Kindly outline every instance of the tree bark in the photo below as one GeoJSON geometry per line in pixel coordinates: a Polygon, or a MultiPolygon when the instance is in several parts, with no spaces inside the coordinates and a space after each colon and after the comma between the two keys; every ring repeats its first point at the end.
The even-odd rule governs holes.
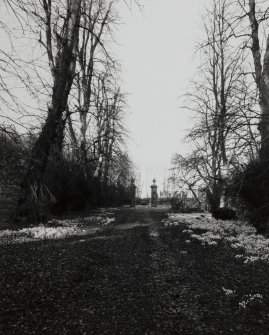
{"type": "Polygon", "coordinates": [[[252,49],[252,54],[254,62],[255,74],[255,79],[259,93],[260,97],[260,101],[259,102],[261,110],[261,115],[258,129],[260,133],[261,137],[260,159],[263,161],[269,161],[269,36],[268,34],[265,52],[263,62],[263,67],[261,60],[261,53],[259,37],[259,23],[256,17],[256,0],[249,0],[249,18],[251,26],[252,49]]]}
{"type": "Polygon", "coordinates": [[[57,142],[57,129],[61,128],[63,114],[66,109],[69,93],[72,85],[75,72],[79,31],[79,25],[81,13],[81,0],[68,1],[67,16],[67,22],[62,50],[60,50],[57,56],[57,60],[54,75],[54,81],[51,104],[48,110],[47,118],[39,136],[33,148],[30,160],[26,174],[22,182],[15,215],[17,219],[23,216],[31,216],[32,208],[31,187],[33,184],[37,185],[37,198],[41,192],[42,177],[45,171],[48,159],[53,143],[57,142]]]}

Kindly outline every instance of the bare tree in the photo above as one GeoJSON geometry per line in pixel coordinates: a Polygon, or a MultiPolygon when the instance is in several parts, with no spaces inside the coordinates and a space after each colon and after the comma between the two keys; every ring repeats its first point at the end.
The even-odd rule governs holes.
{"type": "MultiPolygon", "coordinates": [[[[97,167],[97,160],[102,161],[101,175],[100,179],[107,184],[114,172],[115,164],[125,150],[123,138],[124,128],[119,120],[122,109],[121,100],[122,96],[116,83],[116,63],[108,52],[108,46],[110,41],[112,26],[117,19],[117,12],[113,9],[117,1],[95,0],[42,0],[38,1],[30,0],[4,0],[3,5],[15,17],[24,37],[32,47],[32,59],[23,63],[23,57],[13,57],[13,53],[7,53],[4,59],[6,63],[0,61],[0,81],[1,79],[1,68],[10,69],[14,68],[13,74],[18,76],[25,87],[36,100],[31,102],[35,107],[36,114],[29,113],[29,120],[33,116],[39,118],[39,123],[42,127],[33,146],[26,174],[22,181],[20,194],[16,212],[16,218],[30,214],[39,215],[30,202],[42,202],[43,191],[51,193],[44,183],[44,175],[47,168],[51,169],[51,162],[56,159],[60,166],[69,150],[66,146],[72,143],[72,151],[85,166],[85,172],[92,168],[92,175],[97,167]],[[96,134],[99,130],[101,140],[99,154],[95,155],[96,134]],[[98,91],[99,79],[101,75],[108,76],[101,90],[101,96],[98,91]],[[96,116],[99,112],[102,126],[98,129],[96,116]],[[98,94],[104,102],[103,107],[96,103],[98,94]],[[70,140],[66,135],[66,124],[68,127],[70,140]],[[24,69],[22,73],[17,72],[20,68],[24,69]]],[[[3,80],[2,85],[7,94],[0,97],[5,100],[7,95],[16,104],[16,94],[13,95],[10,89],[3,80]]],[[[14,116],[6,120],[14,123],[20,109],[18,103],[14,109],[14,116]]],[[[2,122],[1,129],[10,129],[2,122]]],[[[12,45],[13,36],[7,32],[12,45]]],[[[6,28],[0,19],[0,23],[2,30],[6,28]]],[[[17,52],[16,45],[12,51],[17,52]]],[[[18,127],[22,122],[18,120],[18,127]]]]}
{"type": "Polygon", "coordinates": [[[192,155],[185,159],[184,168],[192,165],[197,174],[204,184],[211,211],[218,209],[225,189],[225,181],[228,171],[247,155],[256,156],[257,138],[254,127],[257,122],[253,112],[257,101],[255,88],[251,83],[253,82],[244,67],[246,56],[245,49],[240,48],[233,33],[238,29],[238,22],[230,22],[233,6],[229,0],[215,0],[211,9],[207,11],[205,26],[205,39],[199,46],[202,61],[199,74],[200,80],[192,82],[192,90],[186,95],[188,103],[187,108],[195,113],[195,124],[187,137],[194,148],[192,155]]]}
{"type": "Polygon", "coordinates": [[[176,185],[177,189],[184,190],[189,190],[192,194],[197,203],[198,206],[201,207],[201,201],[199,197],[198,191],[204,184],[208,184],[208,181],[203,179],[205,179],[207,175],[202,173],[200,164],[198,163],[199,158],[194,156],[183,157],[182,155],[176,154],[172,158],[171,162],[173,174],[170,176],[169,181],[176,185]]]}
{"type": "Polygon", "coordinates": [[[80,27],[80,38],[78,54],[78,73],[75,82],[73,95],[75,99],[69,103],[69,109],[73,116],[72,118],[68,117],[70,121],[75,121],[77,113],[79,117],[80,124],[79,131],[76,141],[79,147],[78,149],[79,159],[86,167],[89,154],[89,149],[87,144],[90,127],[95,107],[94,104],[94,91],[98,81],[99,73],[113,71],[114,63],[107,50],[107,44],[105,39],[112,29],[111,26],[114,21],[113,3],[116,1],[94,0],[87,1],[83,0],[82,5],[83,10],[80,27]]]}
{"type": "Polygon", "coordinates": [[[35,193],[38,197],[41,191],[40,187],[50,151],[54,142],[62,131],[62,118],[67,105],[69,93],[74,79],[78,45],[79,27],[81,15],[81,0],[76,0],[71,2],[67,1],[65,10],[54,4],[49,0],[43,0],[41,9],[41,13],[36,11],[34,15],[45,33],[46,39],[41,41],[45,46],[52,75],[53,79],[53,88],[50,103],[46,120],[38,139],[32,151],[31,157],[26,175],[21,185],[21,190],[16,213],[17,217],[27,214],[31,209],[29,202],[33,185],[36,187],[35,193]],[[53,53],[53,41],[55,44],[55,56],[53,53]],[[54,18],[54,13],[58,13],[54,18]]]}
{"type": "Polygon", "coordinates": [[[93,116],[96,123],[96,135],[94,139],[94,154],[96,158],[96,165],[94,174],[106,185],[108,184],[110,169],[113,164],[113,160],[122,152],[121,145],[124,145],[124,141],[126,132],[123,121],[124,121],[125,99],[124,94],[122,94],[119,87],[109,86],[104,77],[100,78],[100,85],[101,89],[98,90],[98,94],[96,94],[96,114],[93,116]]]}
{"type": "MultiPolygon", "coordinates": [[[[259,93],[259,102],[261,110],[261,116],[259,124],[259,129],[261,137],[261,141],[260,156],[261,160],[268,160],[269,156],[269,35],[267,35],[267,38],[263,60],[263,65],[262,62],[262,53],[260,44],[259,29],[261,22],[268,19],[269,9],[268,4],[264,9],[259,8],[258,11],[263,14],[261,17],[257,18],[257,1],[253,0],[249,0],[249,11],[247,14],[249,18],[251,31],[251,37],[252,43],[251,50],[253,58],[254,63],[255,75],[255,79],[259,93]]],[[[264,7],[264,2],[260,5],[264,7]]]]}

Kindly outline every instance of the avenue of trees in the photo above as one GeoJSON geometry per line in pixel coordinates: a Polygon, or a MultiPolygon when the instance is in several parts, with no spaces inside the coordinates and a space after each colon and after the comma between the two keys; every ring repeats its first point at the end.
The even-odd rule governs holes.
{"type": "Polygon", "coordinates": [[[3,41],[0,53],[0,87],[1,111],[0,115],[1,157],[1,189],[10,188],[16,189],[18,197],[14,219],[19,220],[45,218],[50,212],[61,213],[66,210],[83,209],[88,206],[119,205],[128,197],[128,188],[133,170],[126,148],[125,141],[127,134],[125,127],[126,95],[120,87],[119,65],[111,52],[113,41],[113,30],[119,21],[116,0],[29,0],[6,0],[1,2],[0,32],[3,41]]]}
{"type": "Polygon", "coordinates": [[[186,137],[193,150],[187,155],[176,154],[172,160],[173,182],[193,193],[198,205],[201,205],[197,190],[204,192],[210,210],[214,215],[221,206],[233,208],[249,218],[252,223],[261,231],[266,231],[269,217],[269,19],[269,6],[267,1],[257,0],[238,1],[226,0],[213,0],[203,19],[203,39],[197,47],[197,54],[200,58],[200,66],[185,96],[185,109],[190,110],[194,117],[194,125],[186,137]]]}
{"type": "MultiPolygon", "coordinates": [[[[134,173],[128,154],[125,142],[127,134],[125,127],[126,105],[126,93],[121,89],[120,66],[112,53],[114,40],[113,33],[119,23],[117,8],[120,0],[3,0],[0,5],[0,30],[2,42],[0,49],[0,114],[1,190],[12,190],[17,196],[16,208],[13,213],[13,219],[20,221],[28,219],[40,220],[52,213],[62,213],[67,210],[81,210],[89,207],[105,205],[119,205],[128,199],[130,180],[134,173]]],[[[249,219],[260,231],[266,231],[269,220],[269,6],[265,0],[212,0],[203,18],[203,34],[196,51],[200,64],[185,96],[184,111],[194,115],[194,123],[186,138],[192,149],[187,155],[176,154],[172,159],[173,183],[192,194],[198,206],[202,205],[202,193],[213,215],[223,206],[232,208],[249,219]]]]}

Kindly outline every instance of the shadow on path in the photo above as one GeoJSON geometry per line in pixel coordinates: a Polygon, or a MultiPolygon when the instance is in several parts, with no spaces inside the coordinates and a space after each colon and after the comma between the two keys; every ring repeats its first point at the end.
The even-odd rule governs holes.
{"type": "MultiPolygon", "coordinates": [[[[204,248],[197,243],[186,244],[184,235],[180,226],[169,228],[160,223],[168,211],[164,209],[137,208],[116,211],[116,222],[94,236],[66,240],[3,246],[0,261],[0,265],[4,273],[0,280],[0,297],[1,301],[0,334],[146,334],[269,334],[267,304],[260,312],[256,306],[253,310],[241,312],[238,308],[238,302],[224,296],[222,287],[245,290],[255,283],[257,291],[262,289],[263,283],[257,285],[257,278],[268,278],[269,271],[263,267],[259,274],[235,259],[229,247],[224,245],[218,248],[204,248]]],[[[263,292],[264,298],[268,297],[267,286],[263,292]]]]}

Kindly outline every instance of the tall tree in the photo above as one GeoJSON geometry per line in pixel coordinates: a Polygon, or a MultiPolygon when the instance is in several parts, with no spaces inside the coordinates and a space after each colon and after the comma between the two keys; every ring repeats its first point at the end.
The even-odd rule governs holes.
{"type": "Polygon", "coordinates": [[[214,0],[206,15],[204,27],[205,37],[199,47],[202,62],[199,73],[199,80],[194,81],[190,92],[186,94],[188,104],[187,108],[194,112],[196,122],[187,137],[194,149],[192,154],[184,158],[185,172],[189,173],[191,165],[195,173],[205,186],[208,202],[212,212],[219,208],[225,189],[225,180],[229,170],[250,154],[256,156],[256,136],[253,126],[256,121],[252,114],[256,101],[255,89],[248,80],[250,76],[244,68],[244,63],[247,56],[244,48],[241,48],[235,37],[235,33],[239,25],[238,21],[231,21],[233,5],[229,0],[214,0]]]}
{"type": "Polygon", "coordinates": [[[48,110],[47,117],[39,136],[33,148],[27,172],[21,185],[21,189],[16,213],[17,217],[24,215],[28,215],[32,209],[31,202],[31,194],[34,186],[36,196],[39,197],[41,193],[42,178],[45,170],[50,151],[54,142],[62,131],[62,122],[63,114],[66,109],[69,94],[75,74],[78,45],[79,29],[81,14],[81,0],[66,1],[66,7],[64,10],[50,0],[43,0],[40,12],[34,12],[34,17],[39,23],[46,37],[43,43],[46,49],[49,63],[53,79],[53,87],[51,97],[51,101],[48,110]],[[55,56],[53,53],[53,41],[55,45],[55,56]]]}
{"type": "Polygon", "coordinates": [[[107,57],[107,53],[103,41],[103,35],[110,29],[109,25],[112,20],[112,6],[114,1],[109,2],[102,0],[91,0],[88,4],[85,0],[83,3],[84,13],[82,20],[81,42],[79,48],[79,53],[78,62],[80,67],[80,71],[77,80],[78,80],[79,108],[79,114],[81,126],[80,127],[80,150],[84,161],[86,164],[87,158],[86,135],[88,122],[88,118],[91,105],[93,86],[93,81],[95,73],[97,70],[96,62],[100,62],[100,49],[107,57]]]}
{"type": "Polygon", "coordinates": [[[256,0],[249,0],[249,10],[248,15],[250,23],[251,31],[251,36],[252,44],[251,49],[254,63],[255,75],[255,79],[259,93],[259,102],[261,110],[261,115],[259,125],[259,129],[261,137],[261,141],[260,156],[261,160],[269,161],[269,33],[266,38],[265,50],[262,65],[262,52],[260,44],[259,29],[261,22],[268,19],[269,5],[265,5],[268,7],[259,10],[260,14],[262,11],[262,17],[257,18],[257,9],[256,0]]]}

